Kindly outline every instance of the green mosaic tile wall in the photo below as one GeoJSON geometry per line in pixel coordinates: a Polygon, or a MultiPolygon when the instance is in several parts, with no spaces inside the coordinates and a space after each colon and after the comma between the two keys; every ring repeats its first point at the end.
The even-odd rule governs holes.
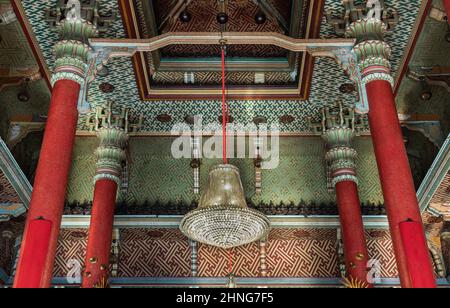
{"type": "MultiPolygon", "coordinates": [[[[265,202],[284,203],[304,201],[327,202],[333,202],[335,197],[327,191],[324,161],[323,157],[324,153],[322,140],[317,137],[281,137],[280,142],[280,164],[278,168],[273,170],[264,170],[262,176],[262,194],[256,196],[254,186],[254,174],[253,159],[231,159],[231,163],[239,167],[243,184],[247,198],[251,198],[255,202],[265,202]]],[[[159,201],[163,203],[183,201],[188,203],[199,198],[193,192],[193,176],[188,159],[173,159],[170,150],[173,139],[168,137],[134,138],[130,140],[130,147],[131,163],[129,193],[120,197],[130,202],[159,201]]],[[[76,142],[67,198],[69,202],[78,201],[92,201],[93,185],[92,179],[95,172],[95,158],[93,154],[97,144],[96,138],[84,137],[78,137],[76,142]]],[[[383,202],[375,159],[370,138],[361,137],[356,139],[354,145],[359,154],[357,164],[360,181],[359,186],[361,201],[374,203],[383,202]]],[[[203,159],[201,167],[201,188],[205,187],[208,177],[208,169],[221,161],[203,159]]]]}

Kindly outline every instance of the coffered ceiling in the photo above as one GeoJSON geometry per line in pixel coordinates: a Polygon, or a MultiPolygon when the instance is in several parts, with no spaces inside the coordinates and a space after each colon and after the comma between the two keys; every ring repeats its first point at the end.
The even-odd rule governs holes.
{"type": "MultiPolygon", "coordinates": [[[[210,71],[199,69],[194,79],[203,80],[203,84],[183,84],[185,67],[177,71],[169,68],[173,65],[169,59],[186,60],[193,62],[191,69],[201,65],[192,50],[181,48],[163,49],[160,53],[159,64],[153,61],[154,55],[138,55],[134,59],[124,58],[116,58],[108,64],[109,75],[97,78],[91,85],[87,99],[93,107],[106,104],[108,100],[115,101],[115,106],[129,108],[131,119],[137,119],[143,114],[142,134],[158,134],[170,132],[174,123],[183,122],[186,116],[201,115],[204,123],[216,123],[220,112],[220,90],[215,88],[218,79],[217,72],[217,58],[213,57],[210,71]],[[170,121],[161,122],[157,120],[158,115],[170,115],[170,121]]],[[[240,59],[239,54],[245,55],[245,51],[233,50],[230,45],[230,54],[235,56],[228,59],[229,79],[229,110],[235,121],[244,124],[252,123],[255,117],[266,117],[268,124],[280,122],[281,118],[288,116],[293,120],[281,125],[280,129],[284,133],[305,134],[309,132],[308,118],[319,120],[322,106],[333,105],[339,100],[350,107],[357,101],[357,94],[353,91],[345,91],[345,85],[351,82],[340,67],[332,60],[324,58],[310,59],[311,66],[306,65],[306,57],[301,58],[303,66],[296,78],[296,87],[285,78],[282,72],[275,72],[271,75],[265,73],[266,84],[255,87],[253,74],[258,71],[258,61],[277,66],[280,62],[269,62],[266,53],[260,55],[248,54],[257,64],[246,71],[232,68],[233,58],[240,59]],[[244,87],[242,91],[235,95],[231,91],[235,87],[244,87]],[[309,85],[304,83],[311,75],[309,85]]],[[[119,16],[102,36],[110,38],[122,38],[135,36],[148,37],[173,29],[177,30],[183,27],[198,27],[197,8],[188,6],[188,10],[193,13],[192,25],[181,24],[176,18],[159,30],[158,26],[167,13],[167,8],[171,6],[170,1],[145,1],[154,5],[154,34],[149,32],[148,8],[143,6],[144,2],[136,1],[136,6],[131,7],[131,0],[101,2],[100,9],[101,13],[108,14],[112,11],[117,11],[119,16]],[[134,15],[138,22],[131,22],[128,17],[134,15]]],[[[408,43],[415,34],[413,30],[417,16],[421,14],[421,0],[415,0],[400,4],[396,1],[388,0],[385,5],[396,10],[400,16],[400,22],[386,38],[393,49],[392,65],[395,76],[401,75],[399,70],[402,59],[408,50],[408,43]]],[[[56,7],[56,0],[42,2],[23,0],[24,13],[30,24],[48,67],[52,70],[53,64],[52,46],[58,41],[58,33],[48,25],[45,19],[45,10],[56,7]]],[[[311,16],[318,12],[329,11],[338,17],[342,16],[344,10],[340,0],[327,0],[318,7],[313,7],[322,1],[305,1],[299,4],[299,25],[310,25],[310,37],[331,38],[337,37],[332,26],[327,23],[324,17],[319,19],[319,25],[315,27],[311,16]]],[[[234,10],[238,16],[247,16],[248,21],[254,18],[253,14],[256,9],[252,1],[247,2],[248,7],[235,5],[234,10]]],[[[260,27],[267,27],[271,31],[283,32],[279,24],[269,18],[267,23],[260,27]]],[[[86,124],[86,115],[80,115],[78,131],[85,131],[89,128],[86,124]]],[[[231,18],[230,27],[249,31],[231,18]]],[[[287,2],[282,5],[275,1],[271,1],[281,13],[287,2]]],[[[299,31],[299,36],[306,37],[307,33],[299,31]]],[[[286,19],[292,23],[292,17],[285,15],[286,19]]],[[[210,5],[200,1],[197,5],[210,5]]],[[[289,63],[289,56],[282,61],[289,63]]],[[[264,30],[252,25],[258,31],[264,30]]]]}
{"type": "MultiPolygon", "coordinates": [[[[119,4],[127,36],[131,38],[148,38],[170,32],[217,32],[221,31],[236,32],[271,32],[284,34],[297,38],[314,38],[318,36],[324,1],[304,1],[300,0],[286,1],[262,1],[258,6],[258,1],[226,1],[225,10],[229,17],[229,22],[222,28],[215,18],[220,11],[218,1],[187,1],[175,0],[139,1],[121,0],[119,4]],[[268,5],[274,13],[268,16],[265,23],[257,24],[254,16],[268,5]],[[188,22],[184,22],[179,18],[180,12],[188,12],[192,19],[188,22]]],[[[133,62],[135,67],[141,98],[146,100],[165,99],[215,98],[221,86],[220,45],[171,45],[151,54],[142,53],[134,57],[133,62]]],[[[268,45],[229,45],[227,49],[227,79],[229,98],[248,98],[249,94],[261,98],[277,98],[278,96],[267,91],[267,87],[287,89],[280,95],[285,98],[303,99],[307,98],[312,74],[312,70],[303,68],[313,66],[312,58],[303,53],[289,52],[279,47],[268,45]]]]}

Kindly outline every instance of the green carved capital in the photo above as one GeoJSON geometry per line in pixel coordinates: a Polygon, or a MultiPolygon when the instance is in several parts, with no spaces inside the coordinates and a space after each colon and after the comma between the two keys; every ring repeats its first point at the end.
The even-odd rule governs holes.
{"type": "Polygon", "coordinates": [[[126,147],[128,140],[128,134],[123,129],[115,127],[102,127],[97,132],[97,136],[100,140],[99,145],[95,152],[97,159],[96,170],[96,174],[93,181],[95,182],[101,179],[109,179],[115,181],[119,186],[121,177],[123,164],[126,159],[125,147],[126,147]]]}
{"type": "Polygon", "coordinates": [[[89,38],[98,37],[98,32],[97,27],[92,23],[88,21],[80,19],[70,20],[64,19],[57,25],[57,29],[61,38],[64,40],[74,40],[79,41],[83,43],[88,44],[89,38]]]}
{"type": "Polygon", "coordinates": [[[339,126],[335,126],[326,130],[322,136],[326,143],[328,151],[327,151],[325,158],[329,167],[333,186],[342,181],[351,181],[358,182],[356,175],[356,165],[355,161],[358,153],[352,147],[352,141],[354,137],[354,130],[344,125],[339,126]]]}
{"type": "Polygon", "coordinates": [[[381,20],[374,18],[370,18],[368,19],[360,19],[351,23],[347,28],[345,33],[347,37],[355,38],[357,42],[353,49],[358,61],[358,65],[361,72],[362,82],[363,85],[375,80],[384,80],[394,84],[394,80],[391,74],[391,66],[389,61],[392,52],[390,46],[384,42],[384,35],[387,30],[386,24],[381,20]]]}
{"type": "Polygon", "coordinates": [[[345,32],[345,36],[349,38],[355,38],[358,44],[364,41],[368,41],[372,40],[379,41],[384,41],[384,36],[387,30],[386,24],[380,20],[373,18],[368,19],[360,19],[352,23],[347,27],[345,32]]]}

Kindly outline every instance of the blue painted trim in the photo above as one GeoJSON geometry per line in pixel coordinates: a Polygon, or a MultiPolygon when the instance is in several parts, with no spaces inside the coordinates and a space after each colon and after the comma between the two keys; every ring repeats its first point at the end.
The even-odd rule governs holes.
{"type": "Polygon", "coordinates": [[[446,139],[433,163],[419,188],[417,192],[417,197],[419,202],[420,208],[422,212],[426,211],[433,196],[436,191],[449,170],[450,168],[450,133],[446,139]]]}
{"type": "MultiPolygon", "coordinates": [[[[111,281],[112,285],[151,285],[178,286],[221,286],[226,284],[228,280],[224,277],[204,278],[200,278],[188,277],[184,278],[166,277],[143,277],[141,278],[112,278],[111,281]]],[[[238,278],[236,280],[237,284],[249,286],[267,285],[290,286],[335,286],[342,285],[342,278],[238,278]]],[[[400,281],[396,278],[383,278],[378,285],[398,285],[400,281]]],[[[52,282],[55,285],[69,285],[66,278],[62,277],[55,277],[52,282]]]]}
{"type": "MultiPolygon", "coordinates": [[[[198,278],[188,277],[184,278],[164,277],[144,277],[140,278],[111,278],[112,285],[117,287],[124,286],[189,286],[194,287],[201,286],[224,286],[227,282],[227,278],[220,277],[216,278],[198,278]]],[[[236,278],[237,285],[250,286],[292,286],[296,287],[307,286],[326,286],[333,287],[342,285],[341,278],[236,278]]],[[[400,282],[398,278],[381,278],[381,282],[374,285],[377,287],[391,287],[400,286],[400,282]]],[[[52,285],[57,286],[69,286],[78,287],[80,284],[69,284],[66,277],[54,277],[52,281],[52,285]]],[[[2,269],[0,269],[0,278],[10,286],[13,284],[13,278],[6,275],[2,269]]],[[[438,287],[450,288],[450,282],[443,278],[438,278],[437,283],[438,287]]]]}
{"type": "MultiPolygon", "coordinates": [[[[209,58],[161,58],[160,61],[162,63],[177,63],[181,62],[190,63],[221,63],[221,59],[217,57],[213,57],[209,58]]],[[[259,62],[282,63],[288,63],[288,60],[285,58],[266,58],[262,61],[261,59],[257,58],[235,57],[231,58],[227,58],[227,62],[232,63],[238,63],[259,62]]]]}
{"type": "MultiPolygon", "coordinates": [[[[178,228],[181,220],[183,216],[177,215],[163,215],[159,216],[153,215],[120,215],[115,217],[114,227],[119,228],[178,228]]],[[[268,216],[273,228],[335,228],[340,227],[340,223],[339,216],[307,216],[309,217],[299,216],[282,215],[280,216],[268,216]]],[[[88,228],[90,220],[90,215],[67,215],[63,217],[61,228],[88,228]]],[[[389,229],[387,216],[379,216],[363,216],[365,229],[389,229]]]]}
{"type": "Polygon", "coordinates": [[[16,217],[24,213],[24,205],[21,203],[17,204],[13,204],[3,203],[1,204],[0,205],[0,215],[5,215],[12,216],[16,217]],[[16,208],[15,210],[10,209],[13,207],[17,207],[16,208]]]}

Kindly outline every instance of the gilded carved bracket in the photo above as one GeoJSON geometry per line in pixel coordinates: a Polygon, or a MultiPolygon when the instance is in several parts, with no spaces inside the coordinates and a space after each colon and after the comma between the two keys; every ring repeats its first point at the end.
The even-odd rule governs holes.
{"type": "Polygon", "coordinates": [[[26,137],[31,133],[40,131],[44,130],[45,126],[45,122],[25,122],[11,121],[10,124],[7,136],[7,145],[11,150],[26,137]]]}

